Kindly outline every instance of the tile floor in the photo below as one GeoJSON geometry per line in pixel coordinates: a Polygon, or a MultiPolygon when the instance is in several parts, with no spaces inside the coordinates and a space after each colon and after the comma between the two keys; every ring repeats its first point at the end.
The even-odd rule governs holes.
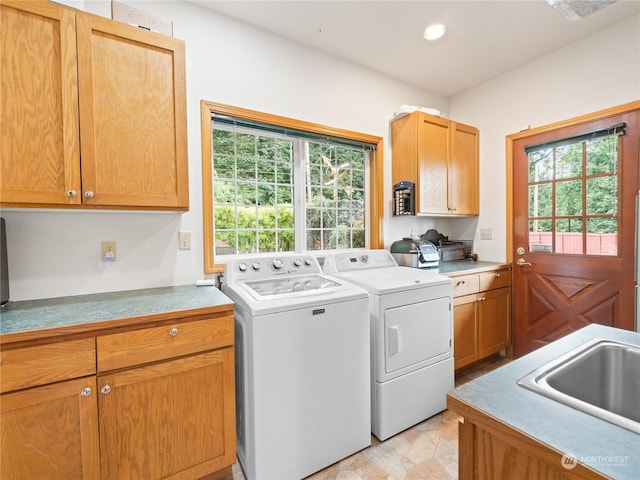
{"type": "MultiPolygon", "coordinates": [[[[310,476],[306,480],[423,480],[458,479],[458,422],[460,418],[456,413],[447,410],[382,442],[372,435],[371,446],[344,459],[310,476]]],[[[458,386],[509,362],[505,357],[495,356],[463,370],[456,375],[455,385],[458,386]]],[[[223,480],[245,480],[240,466],[237,462],[233,467],[232,474],[223,480]]]]}

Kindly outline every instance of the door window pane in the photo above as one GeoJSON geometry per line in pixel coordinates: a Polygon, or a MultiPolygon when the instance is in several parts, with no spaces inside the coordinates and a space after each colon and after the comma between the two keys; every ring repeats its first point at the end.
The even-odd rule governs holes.
{"type": "Polygon", "coordinates": [[[618,255],[618,227],[619,177],[617,173],[618,160],[617,156],[618,132],[596,138],[578,139],[573,143],[565,140],[556,146],[537,149],[528,153],[529,169],[529,250],[535,252],[600,255],[618,255]]]}

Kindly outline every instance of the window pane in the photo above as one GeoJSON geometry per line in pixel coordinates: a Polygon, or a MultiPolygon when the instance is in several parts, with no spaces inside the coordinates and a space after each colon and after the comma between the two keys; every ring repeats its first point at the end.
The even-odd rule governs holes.
{"type": "Polygon", "coordinates": [[[560,219],[556,221],[555,246],[556,253],[575,254],[583,254],[582,220],[576,219],[560,219]]]}
{"type": "Polygon", "coordinates": [[[553,178],[553,149],[546,149],[537,151],[531,153],[528,160],[529,164],[529,182],[532,183],[541,181],[552,180],[553,178]]]}
{"type": "Polygon", "coordinates": [[[552,220],[529,220],[529,250],[534,252],[537,251],[552,252],[552,220]]]}
{"type": "Polygon", "coordinates": [[[236,254],[235,241],[235,230],[233,231],[216,231],[215,254],[218,255],[236,254]]]}
{"type": "Polygon", "coordinates": [[[263,159],[268,159],[275,160],[276,156],[276,146],[275,139],[270,137],[265,137],[261,136],[257,138],[257,156],[263,159]]]}
{"type": "Polygon", "coordinates": [[[236,155],[241,156],[255,157],[255,136],[250,134],[236,133],[236,155]]]}
{"type": "Polygon", "coordinates": [[[582,143],[568,145],[555,148],[556,154],[556,173],[555,178],[559,179],[564,178],[578,177],[582,175],[582,143]]]}
{"type": "Polygon", "coordinates": [[[276,204],[281,205],[292,205],[293,201],[293,188],[285,186],[278,186],[276,192],[276,204]]]}
{"type": "Polygon", "coordinates": [[[591,175],[601,173],[615,173],[617,170],[617,135],[613,135],[589,140],[586,142],[587,156],[587,175],[591,175]]]}
{"type": "Polygon", "coordinates": [[[284,208],[280,207],[277,211],[277,225],[279,229],[289,229],[293,230],[294,226],[294,212],[293,208],[284,208]]]}
{"type": "Polygon", "coordinates": [[[275,205],[276,194],[275,193],[276,189],[275,185],[267,183],[261,183],[257,185],[258,191],[258,204],[262,206],[263,205],[275,205]]]}
{"type": "Polygon", "coordinates": [[[256,161],[252,158],[238,157],[236,161],[237,165],[237,179],[241,181],[246,180],[256,180],[256,161]]]}
{"type": "Polygon", "coordinates": [[[600,177],[590,178],[586,180],[587,188],[587,203],[586,214],[615,214],[617,211],[617,201],[618,197],[617,180],[617,176],[600,177]]]}
{"type": "Polygon", "coordinates": [[[573,215],[578,215],[582,214],[582,181],[578,180],[571,181],[557,182],[556,185],[556,215],[560,216],[573,215]]]}
{"type": "Polygon", "coordinates": [[[213,185],[214,203],[217,204],[235,204],[236,202],[235,191],[236,193],[235,185],[233,181],[224,181],[216,180],[213,185]]]}
{"type": "Polygon", "coordinates": [[[275,183],[275,163],[270,161],[263,160],[259,160],[257,163],[258,174],[257,172],[258,177],[257,177],[260,182],[275,183]]]}
{"type": "Polygon", "coordinates": [[[291,163],[283,162],[277,162],[276,165],[276,181],[281,184],[292,184],[293,180],[293,176],[292,174],[293,168],[291,163]]]}
{"type": "Polygon", "coordinates": [[[256,205],[256,183],[237,183],[237,197],[238,195],[237,203],[240,205],[256,205]]]}
{"type": "Polygon", "coordinates": [[[258,253],[257,242],[257,236],[255,231],[250,231],[238,230],[238,253],[243,254],[254,253],[258,253]]]}
{"type": "Polygon", "coordinates": [[[295,237],[294,230],[292,229],[290,230],[278,230],[277,243],[277,251],[282,252],[286,252],[295,250],[295,237]]]}
{"type": "Polygon", "coordinates": [[[306,246],[308,250],[319,250],[322,248],[321,237],[321,233],[319,229],[313,229],[307,228],[307,237],[306,246]]]}
{"type": "Polygon", "coordinates": [[[233,155],[235,152],[235,138],[233,132],[226,131],[220,130],[213,130],[213,150],[215,153],[233,155]]]}
{"type": "Polygon", "coordinates": [[[214,208],[214,225],[217,230],[232,229],[236,229],[236,224],[235,207],[231,206],[226,206],[216,205],[214,208]]]}
{"type": "Polygon", "coordinates": [[[235,179],[235,157],[231,156],[223,155],[215,155],[213,160],[214,164],[214,178],[235,179]]]}
{"type": "Polygon", "coordinates": [[[587,218],[587,253],[594,255],[610,255],[614,256],[618,254],[618,218],[587,218]]]}
{"type": "Polygon", "coordinates": [[[552,215],[552,184],[543,184],[541,185],[533,185],[529,186],[529,217],[547,217],[552,215]]]}

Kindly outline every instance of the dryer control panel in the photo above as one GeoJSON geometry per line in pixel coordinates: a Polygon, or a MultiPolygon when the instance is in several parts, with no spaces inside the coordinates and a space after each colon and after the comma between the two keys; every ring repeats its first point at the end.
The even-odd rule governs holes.
{"type": "Polygon", "coordinates": [[[324,272],[328,274],[339,272],[346,272],[350,271],[368,269],[390,267],[396,267],[397,263],[388,250],[364,250],[362,251],[343,252],[330,255],[325,259],[324,272]]]}

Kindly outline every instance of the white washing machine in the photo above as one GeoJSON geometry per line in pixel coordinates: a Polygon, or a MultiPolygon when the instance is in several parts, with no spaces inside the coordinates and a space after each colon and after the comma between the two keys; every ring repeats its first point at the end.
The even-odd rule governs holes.
{"type": "Polygon", "coordinates": [[[336,253],[326,257],[324,261],[324,272],[362,287],[369,292],[369,303],[371,327],[371,376],[372,432],[382,441],[446,409],[446,395],[454,386],[452,287],[451,279],[432,270],[398,266],[389,252],[385,250],[370,250],[354,252],[336,253]]]}
{"type": "Polygon", "coordinates": [[[323,275],[315,257],[299,254],[280,254],[269,257],[255,256],[239,258],[227,263],[224,276],[223,291],[235,302],[237,441],[238,457],[247,479],[282,480],[303,478],[370,445],[371,439],[370,396],[370,360],[368,298],[366,290],[340,280],[323,275]]]}

